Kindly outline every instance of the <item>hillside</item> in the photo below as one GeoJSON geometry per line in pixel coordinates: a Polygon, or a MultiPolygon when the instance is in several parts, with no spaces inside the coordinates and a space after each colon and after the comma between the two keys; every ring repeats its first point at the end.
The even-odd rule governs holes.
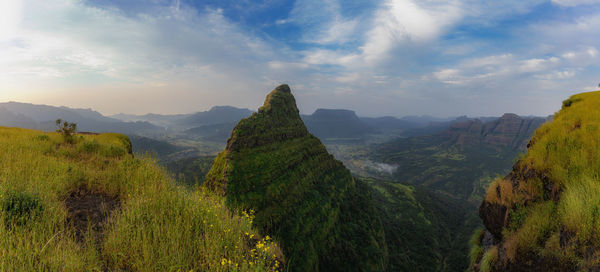
{"type": "Polygon", "coordinates": [[[596,271],[600,268],[600,236],[598,204],[600,200],[600,146],[598,128],[600,121],[600,91],[575,95],[564,101],[561,110],[554,115],[553,121],[545,124],[538,128],[529,144],[527,153],[513,166],[513,170],[505,177],[498,179],[491,184],[481,205],[479,212],[486,229],[473,238],[472,258],[474,271],[596,271]]]}
{"type": "Polygon", "coordinates": [[[239,271],[279,271],[284,260],[278,248],[268,236],[264,237],[252,229],[252,216],[231,216],[238,213],[225,208],[225,199],[203,190],[188,191],[176,186],[172,180],[165,176],[165,170],[149,159],[135,158],[131,155],[131,145],[127,137],[118,134],[76,135],[74,144],[67,144],[60,134],[32,130],[0,127],[0,229],[0,271],[239,271]]]}
{"type": "Polygon", "coordinates": [[[271,92],[258,112],[239,122],[233,131],[225,149],[217,157],[206,179],[206,186],[226,196],[228,206],[233,208],[252,209],[257,213],[254,223],[262,232],[273,236],[280,242],[291,271],[366,271],[383,270],[386,260],[386,253],[381,223],[365,184],[354,179],[342,163],[334,159],[316,137],[309,134],[301,119],[293,96],[287,85],[281,85],[271,92]]]}
{"type": "Polygon", "coordinates": [[[465,203],[428,190],[423,187],[409,186],[394,182],[364,178],[363,180],[371,187],[372,193],[377,209],[381,215],[389,256],[386,271],[464,271],[468,266],[468,249],[467,242],[476,223],[465,203]]]}
{"type": "Polygon", "coordinates": [[[512,114],[506,114],[499,118],[485,123],[477,119],[455,123],[440,133],[433,135],[401,138],[375,146],[370,156],[371,160],[378,163],[383,163],[395,169],[392,175],[393,180],[424,186],[434,190],[447,193],[457,198],[468,199],[479,202],[484,193],[487,186],[495,176],[508,171],[519,153],[525,151],[526,144],[535,129],[546,120],[542,118],[525,118],[512,114]]]}

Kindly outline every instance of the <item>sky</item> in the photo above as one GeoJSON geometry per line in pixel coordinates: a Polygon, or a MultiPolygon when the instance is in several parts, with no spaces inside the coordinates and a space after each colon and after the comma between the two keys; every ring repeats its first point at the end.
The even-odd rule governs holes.
{"type": "Polygon", "coordinates": [[[128,0],[1,0],[0,5],[0,102],[11,101],[95,109],[104,114],[188,113],[206,110],[216,105],[231,105],[255,110],[261,105],[267,93],[281,83],[289,83],[301,113],[311,113],[318,108],[342,108],[355,110],[360,116],[383,116],[428,115],[441,116],[498,116],[506,112],[542,116],[552,114],[560,108],[561,101],[576,93],[597,90],[600,77],[600,0],[295,0],[128,0]]]}

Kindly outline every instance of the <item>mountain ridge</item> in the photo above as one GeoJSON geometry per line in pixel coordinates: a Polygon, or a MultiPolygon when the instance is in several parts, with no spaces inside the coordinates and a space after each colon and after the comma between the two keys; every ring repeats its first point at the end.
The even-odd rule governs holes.
{"type": "Polygon", "coordinates": [[[260,230],[277,238],[282,246],[290,268],[294,271],[312,271],[383,270],[385,263],[385,247],[382,228],[371,199],[363,183],[354,179],[348,170],[327,151],[318,138],[310,134],[304,125],[289,86],[281,85],[268,94],[262,107],[255,113],[239,122],[232,132],[225,149],[218,155],[206,177],[205,185],[215,191],[226,195],[228,206],[252,209],[256,212],[255,224],[260,230]]]}

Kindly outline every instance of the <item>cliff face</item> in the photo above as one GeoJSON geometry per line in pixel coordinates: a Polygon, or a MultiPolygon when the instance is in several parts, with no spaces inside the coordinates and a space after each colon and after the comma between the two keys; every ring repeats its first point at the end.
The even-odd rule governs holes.
{"type": "Polygon", "coordinates": [[[484,145],[496,149],[501,149],[510,148],[514,150],[524,150],[530,137],[537,127],[546,121],[542,118],[523,118],[514,114],[507,113],[500,118],[494,121],[484,123],[478,119],[461,122],[454,124],[449,128],[440,134],[444,137],[447,137],[451,141],[462,146],[469,146],[484,145]]]}
{"type": "Polygon", "coordinates": [[[538,129],[529,144],[527,154],[515,164],[510,174],[492,183],[478,211],[486,228],[484,232],[474,238],[475,245],[472,249],[473,271],[597,271],[600,267],[600,143],[600,91],[576,95],[563,102],[563,108],[554,116],[554,120],[543,125],[538,129]]]}
{"type": "Polygon", "coordinates": [[[268,95],[263,106],[254,115],[240,121],[234,129],[225,149],[218,155],[205,181],[206,186],[226,196],[228,205],[233,208],[250,209],[256,211],[254,223],[264,234],[273,235],[281,244],[288,263],[287,267],[292,271],[368,271],[384,270],[386,252],[381,224],[366,188],[362,182],[354,180],[349,171],[329,154],[319,140],[308,132],[301,119],[293,96],[288,85],[280,85],[268,95]]]}

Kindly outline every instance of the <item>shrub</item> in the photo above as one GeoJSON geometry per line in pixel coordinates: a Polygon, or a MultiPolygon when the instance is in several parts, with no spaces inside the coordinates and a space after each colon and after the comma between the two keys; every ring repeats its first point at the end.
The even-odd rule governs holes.
{"type": "Polygon", "coordinates": [[[77,124],[75,123],[70,123],[66,121],[60,120],[62,119],[57,119],[56,122],[57,129],[56,132],[60,133],[65,141],[65,142],[70,144],[74,143],[75,138],[73,137],[77,129],[77,124]]]}
{"type": "Polygon", "coordinates": [[[5,215],[5,224],[7,228],[14,225],[20,226],[26,224],[30,220],[35,218],[40,215],[43,210],[42,204],[39,197],[23,192],[10,191],[2,201],[2,211],[5,215]]]}

